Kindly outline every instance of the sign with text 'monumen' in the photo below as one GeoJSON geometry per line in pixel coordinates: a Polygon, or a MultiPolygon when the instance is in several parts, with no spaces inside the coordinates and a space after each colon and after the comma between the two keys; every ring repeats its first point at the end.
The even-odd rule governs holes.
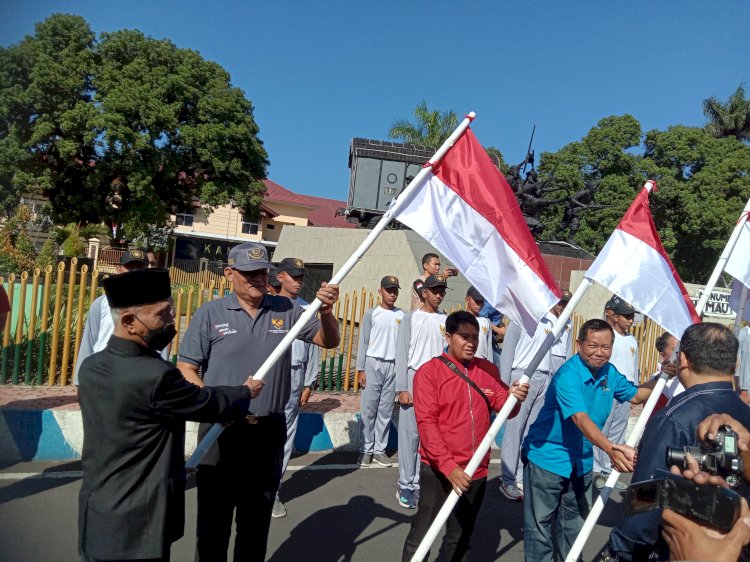
{"type": "MultiPolygon", "coordinates": [[[[704,312],[705,316],[719,317],[725,319],[734,319],[736,314],[732,309],[730,305],[731,290],[727,289],[719,289],[715,288],[711,293],[707,302],[704,312]]],[[[694,296],[690,297],[695,306],[704,293],[704,288],[699,288],[694,296]]]]}

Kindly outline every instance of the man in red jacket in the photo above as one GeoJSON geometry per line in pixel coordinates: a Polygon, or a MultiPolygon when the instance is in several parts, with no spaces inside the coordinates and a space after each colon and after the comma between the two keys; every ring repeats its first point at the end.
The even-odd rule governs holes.
{"type": "MultiPolygon", "coordinates": [[[[421,472],[421,495],[418,509],[403,547],[402,562],[409,562],[452,489],[462,496],[447,521],[442,560],[463,561],[468,559],[471,536],[484,496],[490,456],[488,452],[472,478],[463,471],[490,427],[490,412],[500,410],[508,397],[508,387],[501,382],[497,368],[489,361],[473,357],[478,346],[479,328],[476,318],[466,311],[458,311],[448,316],[445,323],[448,351],[424,364],[415,374],[413,400],[420,440],[421,472]]],[[[526,400],[529,385],[515,382],[509,391],[520,401],[526,400]]],[[[519,411],[517,406],[511,413],[511,418],[519,411]]]]}

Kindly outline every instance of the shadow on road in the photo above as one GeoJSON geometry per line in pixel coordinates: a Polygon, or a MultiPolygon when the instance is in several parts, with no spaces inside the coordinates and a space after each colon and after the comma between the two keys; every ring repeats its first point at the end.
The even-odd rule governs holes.
{"type": "Polygon", "coordinates": [[[62,474],[53,478],[55,472],[59,473],[80,472],[81,468],[80,461],[72,461],[68,463],[57,465],[54,468],[43,471],[44,477],[30,477],[15,481],[9,485],[0,487],[0,504],[45,492],[52,489],[65,485],[76,480],[80,479],[80,476],[66,476],[62,474]]]}
{"type": "MultiPolygon", "coordinates": [[[[409,514],[396,511],[379,504],[371,497],[358,495],[351,498],[348,502],[317,511],[296,526],[285,541],[274,553],[268,562],[286,562],[290,560],[307,561],[333,560],[346,562],[351,560],[357,549],[373,539],[401,524],[408,524],[411,518],[409,514]],[[364,536],[359,536],[377,519],[384,519],[388,524],[375,531],[370,532],[364,536]]],[[[400,546],[394,545],[394,550],[400,552],[400,546]]]]}

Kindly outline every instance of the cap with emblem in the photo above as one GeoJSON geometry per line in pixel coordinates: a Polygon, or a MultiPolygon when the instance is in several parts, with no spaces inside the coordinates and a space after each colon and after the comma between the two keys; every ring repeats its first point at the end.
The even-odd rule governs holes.
{"type": "Polygon", "coordinates": [[[254,271],[261,269],[269,269],[274,266],[269,262],[266,248],[261,243],[251,242],[247,242],[231,248],[227,261],[228,267],[241,271],[247,272],[254,271]]]}
{"type": "Polygon", "coordinates": [[[281,286],[281,282],[278,279],[277,275],[278,271],[276,268],[269,269],[268,285],[273,286],[271,287],[277,288],[281,286]]]}
{"type": "Polygon", "coordinates": [[[447,283],[446,276],[442,274],[428,276],[424,282],[424,287],[427,288],[448,287],[447,283]]]}
{"type": "Polygon", "coordinates": [[[146,255],[146,251],[142,249],[134,249],[124,252],[121,256],[119,262],[120,265],[125,265],[134,263],[138,263],[143,264],[146,268],[148,265],[148,260],[146,255]]]}
{"type": "Polygon", "coordinates": [[[396,276],[389,275],[382,278],[380,284],[381,288],[388,289],[397,288],[395,289],[400,289],[399,281],[396,276]]]}
{"type": "Polygon", "coordinates": [[[483,296],[474,286],[470,286],[467,291],[466,295],[472,298],[476,303],[482,303],[486,300],[483,296]]]}
{"type": "Polygon", "coordinates": [[[305,270],[304,261],[299,258],[283,258],[277,267],[277,272],[284,272],[288,273],[292,277],[300,276],[305,274],[305,270]]]}
{"type": "Polygon", "coordinates": [[[413,283],[413,288],[415,292],[417,295],[421,295],[421,293],[424,287],[424,281],[421,279],[417,278],[413,283]]]}
{"type": "Polygon", "coordinates": [[[616,295],[613,295],[607,302],[605,306],[605,310],[610,309],[616,314],[620,314],[622,315],[635,313],[634,307],[616,295]]]}
{"type": "Polygon", "coordinates": [[[171,297],[171,290],[170,279],[168,270],[160,268],[141,269],[107,277],[102,282],[107,300],[111,308],[123,308],[150,304],[166,300],[171,297]]]}
{"type": "Polygon", "coordinates": [[[564,303],[562,302],[566,303],[570,301],[572,297],[572,293],[571,292],[567,290],[562,290],[562,295],[559,302],[564,303]]]}

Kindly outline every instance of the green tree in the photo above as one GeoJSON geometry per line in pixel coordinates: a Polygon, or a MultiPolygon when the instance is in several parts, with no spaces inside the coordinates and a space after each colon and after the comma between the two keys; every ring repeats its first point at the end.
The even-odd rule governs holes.
{"type": "Polygon", "coordinates": [[[394,121],[388,133],[389,138],[400,140],[405,143],[409,143],[438,148],[458,126],[458,119],[454,110],[442,111],[428,109],[426,101],[422,101],[413,111],[414,122],[402,118],[394,121]]]}
{"type": "Polygon", "coordinates": [[[36,34],[0,52],[0,205],[7,207],[24,193],[38,191],[50,199],[54,222],[83,224],[106,222],[124,229],[130,239],[167,225],[170,213],[188,208],[196,197],[209,209],[233,201],[249,216],[255,216],[265,190],[262,183],[268,162],[253,116],[253,106],[240,89],[231,86],[229,74],[217,64],[203,59],[197,52],[178,48],[168,40],[156,40],[131,29],[102,34],[98,40],[82,17],[56,14],[36,26],[36,34]]]}
{"type": "MultiPolygon", "coordinates": [[[[638,188],[643,182],[640,166],[641,157],[633,153],[632,149],[640,144],[641,134],[641,124],[631,115],[603,117],[580,141],[570,143],[554,153],[542,153],[540,167],[540,178],[552,181],[571,195],[581,192],[586,186],[598,185],[592,204],[605,206],[595,210],[579,212],[580,226],[574,238],[576,244],[593,254],[598,253],[630,204],[638,188]]],[[[563,213],[563,204],[546,208],[543,217],[546,237],[552,236],[558,229],[563,213]]]]}
{"type": "Polygon", "coordinates": [[[97,236],[109,236],[109,231],[106,226],[95,224],[91,224],[83,226],[76,223],[69,223],[64,226],[54,227],[56,242],[60,247],[64,256],[73,256],[77,257],[85,255],[86,252],[88,239],[97,236]]]}
{"type": "Polygon", "coordinates": [[[645,174],[657,181],[661,189],[652,197],[652,210],[663,242],[683,280],[692,282],[705,283],[714,267],[742,209],[750,196],[750,147],[733,137],[721,138],[712,137],[703,128],[672,126],[665,131],[652,130],[646,133],[643,165],[645,174]]]}
{"type": "Polygon", "coordinates": [[[725,137],[733,137],[741,141],[750,141],[750,100],[745,97],[745,87],[741,84],[725,103],[714,96],[710,97],[703,101],[703,111],[709,122],[705,125],[705,129],[710,135],[718,138],[725,137]]]}
{"type": "Polygon", "coordinates": [[[0,274],[19,273],[24,270],[29,270],[33,268],[35,256],[34,247],[26,229],[27,224],[31,218],[31,213],[27,205],[19,205],[9,217],[0,231],[0,274]]]}

